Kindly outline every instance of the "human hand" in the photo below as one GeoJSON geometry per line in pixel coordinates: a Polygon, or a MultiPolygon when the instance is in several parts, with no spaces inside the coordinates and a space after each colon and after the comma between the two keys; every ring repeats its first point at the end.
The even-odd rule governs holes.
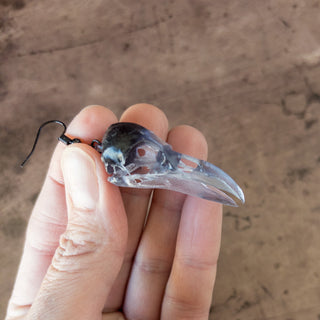
{"type": "MultiPolygon", "coordinates": [[[[151,190],[119,188],[107,182],[107,174],[97,152],[86,144],[75,144],[67,147],[59,143],[51,160],[47,176],[30,218],[28,226],[24,250],[14,288],[8,307],[6,319],[109,319],[208,319],[221,237],[222,205],[167,190],[154,190],[148,218],[145,224],[151,190]]],[[[120,121],[135,122],[151,130],[168,143],[178,152],[205,159],[207,155],[207,144],[202,134],[190,126],[179,126],[168,132],[168,120],[161,110],[149,105],[140,104],[131,107],[124,112],[120,121]]],[[[113,113],[104,107],[93,106],[84,109],[74,118],[67,130],[68,136],[80,138],[84,143],[89,143],[94,139],[100,139],[111,124],[118,121],[113,113]]]]}

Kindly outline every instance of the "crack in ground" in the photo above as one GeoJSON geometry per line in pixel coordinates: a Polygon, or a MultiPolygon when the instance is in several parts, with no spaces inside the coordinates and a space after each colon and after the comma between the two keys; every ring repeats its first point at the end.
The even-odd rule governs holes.
{"type": "Polygon", "coordinates": [[[290,95],[298,95],[300,94],[296,91],[291,91],[287,92],[283,98],[281,100],[281,106],[283,114],[287,116],[294,116],[298,119],[300,119],[304,121],[305,125],[305,129],[309,129],[315,124],[318,122],[318,118],[307,119],[306,117],[309,107],[314,103],[319,103],[320,105],[320,95],[313,90],[311,86],[307,77],[304,77],[303,79],[306,87],[307,91],[305,94],[301,93],[305,98],[305,103],[302,111],[294,111],[289,109],[287,100],[290,95]]]}

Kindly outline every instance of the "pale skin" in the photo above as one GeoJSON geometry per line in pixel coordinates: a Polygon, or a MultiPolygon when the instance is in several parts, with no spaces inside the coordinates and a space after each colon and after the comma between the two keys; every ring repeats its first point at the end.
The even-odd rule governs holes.
{"type": "Polygon", "coordinates": [[[107,320],[208,319],[216,272],[221,236],[222,206],[216,203],[166,190],[155,190],[147,220],[146,216],[151,190],[120,189],[107,181],[108,176],[97,152],[86,144],[95,139],[101,139],[107,128],[116,121],[135,122],[152,131],[172,145],[174,150],[202,159],[207,158],[207,144],[203,135],[191,126],[179,126],[168,131],[168,120],[161,110],[151,105],[139,104],[126,109],[119,121],[109,109],[99,106],[91,106],[84,109],[74,118],[67,130],[67,136],[80,138],[83,143],[66,147],[59,142],[53,155],[45,181],[29,220],[24,250],[15,284],[9,304],[6,319],[102,319],[107,320]]]}

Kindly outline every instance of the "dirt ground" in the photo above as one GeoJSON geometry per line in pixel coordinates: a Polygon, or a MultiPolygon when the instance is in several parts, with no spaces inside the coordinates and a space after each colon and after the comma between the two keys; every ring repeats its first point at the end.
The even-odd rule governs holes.
{"type": "Polygon", "coordinates": [[[55,118],[68,122],[85,105],[100,104],[109,107],[118,115],[127,107],[138,102],[147,102],[157,106],[167,113],[171,126],[185,123],[199,128],[208,138],[210,155],[209,160],[224,169],[243,187],[247,202],[242,208],[225,207],[221,254],[210,319],[253,320],[320,320],[320,125],[320,0],[294,0],[266,1],[260,0],[230,1],[191,0],[187,1],[73,0],[0,0],[0,198],[0,318],[4,315],[21,254],[27,220],[42,183],[59,129],[48,129],[43,136],[36,153],[26,168],[21,171],[19,164],[31,146],[36,128],[44,121],[55,118]]]}

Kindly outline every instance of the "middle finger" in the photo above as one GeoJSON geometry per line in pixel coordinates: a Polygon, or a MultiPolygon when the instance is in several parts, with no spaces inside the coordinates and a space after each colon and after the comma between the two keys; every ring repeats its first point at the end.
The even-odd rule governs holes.
{"type": "MultiPolygon", "coordinates": [[[[146,226],[143,233],[134,261],[124,303],[124,310],[126,317],[134,319],[158,319],[160,313],[163,296],[171,268],[174,255],[177,233],[179,227],[181,210],[186,196],[180,193],[166,190],[155,190],[146,226]]],[[[194,128],[187,126],[180,126],[171,130],[168,136],[167,142],[177,151],[183,153],[199,158],[206,158],[207,150],[206,140],[200,132],[194,128]]]]}
{"type": "MultiPolygon", "coordinates": [[[[109,312],[117,310],[121,308],[126,287],[132,264],[133,258],[136,252],[137,245],[138,245],[143,228],[151,193],[151,189],[143,189],[121,188],[122,197],[127,215],[128,223],[128,240],[127,249],[124,262],[105,305],[104,312],[109,312]]],[[[127,109],[120,118],[120,122],[131,122],[139,124],[154,132],[159,137],[165,141],[168,133],[168,121],[164,113],[159,109],[151,105],[145,104],[136,104],[127,109]]]]}

